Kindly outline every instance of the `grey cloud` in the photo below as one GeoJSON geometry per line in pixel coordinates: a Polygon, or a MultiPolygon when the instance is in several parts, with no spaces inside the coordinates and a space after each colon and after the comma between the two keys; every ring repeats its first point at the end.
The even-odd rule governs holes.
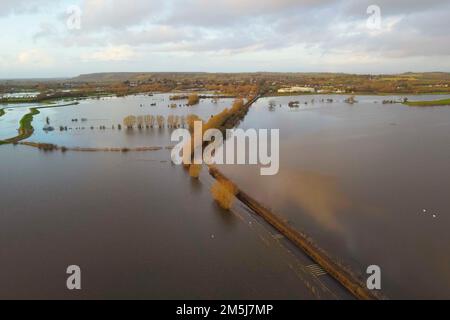
{"type": "Polygon", "coordinates": [[[105,1],[85,0],[81,6],[82,14],[82,20],[83,28],[87,30],[100,30],[104,28],[108,28],[117,29],[132,26],[139,25],[143,23],[153,21],[164,12],[166,1],[140,0],[128,1],[130,0],[109,0],[105,1]]]}
{"type": "Polygon", "coordinates": [[[39,29],[32,37],[34,41],[36,41],[40,39],[51,38],[56,37],[58,33],[57,32],[57,28],[56,30],[55,26],[50,23],[44,22],[42,22],[39,27],[39,29]]]}
{"type": "MultiPolygon", "coordinates": [[[[92,46],[117,45],[146,46],[156,51],[225,52],[232,54],[250,51],[265,50],[275,50],[301,45],[305,48],[319,49],[326,53],[351,51],[381,57],[450,56],[450,20],[447,16],[450,9],[450,1],[430,0],[426,1],[410,0],[389,1],[385,0],[323,0],[317,1],[305,0],[171,0],[162,2],[142,0],[129,1],[119,0],[96,1],[85,0],[82,6],[82,31],[58,36],[66,46],[92,46]],[[396,16],[401,20],[387,32],[373,35],[367,29],[358,27],[364,24],[367,17],[366,8],[374,2],[381,7],[383,23],[396,16]]],[[[53,30],[49,27],[42,26],[35,38],[40,39],[46,36],[55,36],[53,30]]]]}
{"type": "Polygon", "coordinates": [[[447,7],[450,2],[449,0],[394,0],[350,0],[346,1],[341,1],[345,13],[354,16],[364,16],[369,5],[375,5],[379,6],[383,15],[404,15],[412,13],[416,13],[422,11],[429,11],[427,10],[439,11],[443,7],[447,7]]]}
{"type": "MultiPolygon", "coordinates": [[[[30,13],[39,11],[44,6],[53,2],[50,0],[36,0],[32,1],[22,0],[0,0],[0,17],[5,16],[11,14],[15,14],[30,13]]],[[[59,2],[59,0],[55,0],[53,3],[59,2]]]]}
{"type": "Polygon", "coordinates": [[[135,30],[127,30],[114,32],[112,35],[112,41],[119,44],[124,44],[137,46],[145,44],[156,44],[173,43],[187,41],[194,41],[197,39],[202,37],[202,33],[199,31],[194,29],[178,28],[167,25],[159,25],[157,26],[147,27],[137,31],[135,30]]]}
{"type": "Polygon", "coordinates": [[[200,26],[205,27],[214,27],[240,25],[244,25],[250,21],[259,21],[264,20],[263,23],[271,23],[273,17],[300,11],[312,8],[317,8],[326,5],[332,5],[335,0],[280,0],[276,1],[268,0],[217,0],[213,1],[197,0],[179,0],[174,8],[173,13],[167,18],[175,24],[200,26]]]}

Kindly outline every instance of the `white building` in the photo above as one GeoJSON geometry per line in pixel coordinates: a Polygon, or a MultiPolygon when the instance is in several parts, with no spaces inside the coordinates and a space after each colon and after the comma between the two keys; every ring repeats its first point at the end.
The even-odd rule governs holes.
{"type": "Polygon", "coordinates": [[[307,93],[315,93],[315,88],[310,87],[306,87],[294,86],[295,87],[283,88],[279,89],[278,92],[279,93],[294,93],[298,92],[307,93]]]}

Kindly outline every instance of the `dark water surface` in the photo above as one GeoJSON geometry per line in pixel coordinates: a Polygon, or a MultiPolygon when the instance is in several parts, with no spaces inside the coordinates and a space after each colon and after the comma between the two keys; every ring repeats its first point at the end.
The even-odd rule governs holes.
{"type": "Polygon", "coordinates": [[[45,153],[33,148],[6,145],[0,147],[0,192],[1,196],[0,217],[0,298],[131,298],[236,299],[240,298],[295,299],[315,297],[298,276],[297,260],[288,254],[267,231],[253,228],[251,223],[231,213],[219,209],[210,196],[206,172],[200,181],[192,181],[185,170],[170,163],[168,151],[126,154],[59,152],[45,153]],[[73,264],[80,265],[82,272],[82,290],[77,293],[66,290],[66,267],[73,264]]]}
{"type": "MultiPolygon", "coordinates": [[[[288,220],[290,224],[314,238],[317,243],[338,259],[351,266],[360,273],[364,274],[367,266],[374,263],[382,268],[382,290],[390,298],[450,298],[450,168],[450,107],[412,108],[397,104],[382,104],[381,100],[392,97],[357,96],[358,104],[350,105],[344,103],[345,96],[332,96],[334,103],[320,102],[330,96],[302,96],[298,97],[265,98],[258,101],[241,124],[240,128],[280,128],[280,170],[277,176],[260,176],[258,166],[222,166],[221,170],[246,191],[288,220]],[[302,103],[299,108],[288,108],[287,102],[299,99],[302,103]],[[276,107],[268,108],[271,100],[275,103],[276,107]]],[[[440,96],[418,96],[409,98],[416,100],[445,98],[440,96]]]]}
{"type": "MultiPolygon", "coordinates": [[[[171,164],[167,150],[142,153],[43,153],[31,147],[0,145],[0,298],[234,298],[334,298],[334,292],[328,296],[310,288],[323,285],[320,279],[310,279],[296,257],[279,245],[278,237],[256,223],[240,205],[233,214],[219,209],[210,196],[210,179],[204,171],[199,181],[192,181],[184,169],[171,164]],[[69,292],[65,286],[67,265],[78,264],[82,270],[82,292],[69,292]]],[[[334,103],[320,102],[330,96],[262,98],[252,107],[241,128],[280,128],[280,171],[278,175],[261,177],[257,166],[221,166],[222,170],[246,191],[289,221],[291,225],[309,235],[329,253],[363,275],[367,265],[376,264],[382,268],[382,291],[391,298],[450,298],[450,196],[450,107],[412,108],[400,105],[382,105],[381,100],[401,97],[357,97],[359,104],[349,105],[344,103],[345,96],[332,96],[334,103]],[[290,108],[286,105],[292,100],[302,101],[300,108],[290,108]],[[270,99],[275,103],[275,108],[268,108],[270,99]]],[[[168,97],[136,97],[84,101],[78,106],[42,110],[33,123],[36,130],[30,141],[48,142],[71,146],[137,146],[170,145],[170,130],[134,132],[103,130],[44,133],[42,128],[48,115],[53,126],[72,125],[71,118],[87,117],[86,126],[113,125],[127,115],[195,113],[205,119],[232,103],[226,99],[216,105],[206,101],[193,108],[167,108],[168,97]],[[155,99],[157,107],[148,106],[155,99]]],[[[0,123],[1,137],[10,135],[25,109],[7,112],[0,123]]],[[[442,97],[420,96],[411,99],[433,99],[442,97]]]]}

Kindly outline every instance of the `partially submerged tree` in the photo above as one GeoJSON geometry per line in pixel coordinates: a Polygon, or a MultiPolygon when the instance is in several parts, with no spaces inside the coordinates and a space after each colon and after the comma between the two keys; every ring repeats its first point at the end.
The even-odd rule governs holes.
{"type": "Polygon", "coordinates": [[[181,117],[177,115],[175,116],[174,117],[174,125],[176,128],[180,127],[181,117]]]}
{"type": "Polygon", "coordinates": [[[169,115],[167,118],[167,124],[168,128],[170,128],[174,127],[174,117],[173,115],[169,115]]]}
{"type": "Polygon", "coordinates": [[[138,129],[142,129],[144,126],[144,116],[139,116],[136,118],[137,126],[138,124],[138,129]]]}
{"type": "Polygon", "coordinates": [[[194,93],[188,96],[188,105],[190,106],[195,105],[199,103],[200,99],[197,93],[194,93]]]}
{"type": "Polygon", "coordinates": [[[189,175],[193,178],[198,179],[202,168],[203,167],[199,164],[191,164],[189,167],[189,175]]]}
{"type": "Polygon", "coordinates": [[[164,116],[158,115],[156,117],[156,121],[158,125],[159,128],[164,128],[165,124],[165,121],[164,116]]]}
{"type": "Polygon", "coordinates": [[[125,117],[123,121],[125,127],[129,128],[127,129],[132,129],[135,125],[137,121],[136,117],[131,115],[126,117],[125,117]]]}
{"type": "Polygon", "coordinates": [[[237,99],[233,102],[233,104],[231,110],[233,112],[237,112],[244,106],[244,102],[243,99],[239,99],[241,98],[237,99]]]}
{"type": "Polygon", "coordinates": [[[269,110],[272,111],[275,109],[276,104],[274,100],[270,100],[269,103],[269,110]]]}
{"type": "Polygon", "coordinates": [[[192,114],[190,114],[186,116],[186,123],[190,131],[193,131],[194,127],[195,120],[196,121],[202,121],[201,118],[196,115],[192,114]]]}
{"type": "Polygon", "coordinates": [[[218,180],[212,185],[211,192],[214,199],[223,209],[228,210],[232,207],[235,199],[235,195],[237,194],[237,190],[236,186],[229,181],[223,180],[218,180]]]}
{"type": "Polygon", "coordinates": [[[145,115],[144,118],[144,122],[147,128],[153,128],[155,121],[155,120],[154,116],[150,115],[145,115]]]}
{"type": "Polygon", "coordinates": [[[180,116],[179,122],[179,126],[184,128],[186,123],[186,120],[184,116],[180,116]]]}

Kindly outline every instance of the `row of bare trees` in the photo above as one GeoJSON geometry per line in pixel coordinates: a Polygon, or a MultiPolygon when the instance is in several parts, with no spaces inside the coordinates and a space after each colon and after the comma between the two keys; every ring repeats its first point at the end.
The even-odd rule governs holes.
{"type": "Polygon", "coordinates": [[[161,115],[150,115],[136,116],[130,115],[124,118],[123,121],[124,126],[128,129],[139,128],[137,129],[162,128],[184,128],[186,127],[191,128],[194,121],[201,119],[197,116],[191,114],[186,116],[170,115],[166,118],[161,115]]]}

